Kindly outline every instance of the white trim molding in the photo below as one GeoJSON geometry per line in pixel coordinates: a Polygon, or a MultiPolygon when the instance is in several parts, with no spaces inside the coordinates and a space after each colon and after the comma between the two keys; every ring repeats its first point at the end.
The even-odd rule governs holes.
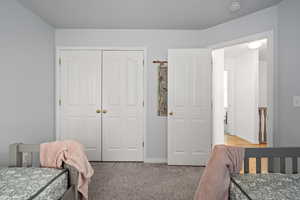
{"type": "Polygon", "coordinates": [[[144,161],[144,163],[153,163],[162,164],[166,164],[167,162],[167,158],[146,158],[144,161]]]}

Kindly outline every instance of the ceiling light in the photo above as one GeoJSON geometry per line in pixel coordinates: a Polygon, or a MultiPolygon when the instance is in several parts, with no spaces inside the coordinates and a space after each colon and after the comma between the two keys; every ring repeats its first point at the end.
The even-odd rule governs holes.
{"type": "Polygon", "coordinates": [[[235,0],[233,1],[232,2],[230,8],[231,11],[234,12],[235,12],[241,9],[240,1],[239,0],[235,0]]]}
{"type": "Polygon", "coordinates": [[[257,49],[261,47],[267,40],[257,40],[259,41],[255,41],[248,43],[248,48],[251,49],[257,49]]]}
{"type": "Polygon", "coordinates": [[[261,47],[262,45],[263,44],[259,41],[255,41],[255,42],[248,43],[248,48],[251,49],[257,49],[261,47]]]}

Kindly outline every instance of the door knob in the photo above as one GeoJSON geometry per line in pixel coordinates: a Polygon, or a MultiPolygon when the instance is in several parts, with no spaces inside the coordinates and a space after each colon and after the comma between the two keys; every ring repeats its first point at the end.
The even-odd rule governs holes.
{"type": "Polygon", "coordinates": [[[103,114],[107,113],[107,110],[102,110],[102,113],[105,113],[103,114]]]}
{"type": "Polygon", "coordinates": [[[170,112],[169,115],[172,116],[175,114],[172,112],[170,112]]]}
{"type": "Polygon", "coordinates": [[[97,109],[96,112],[97,113],[101,113],[101,110],[97,109]]]}

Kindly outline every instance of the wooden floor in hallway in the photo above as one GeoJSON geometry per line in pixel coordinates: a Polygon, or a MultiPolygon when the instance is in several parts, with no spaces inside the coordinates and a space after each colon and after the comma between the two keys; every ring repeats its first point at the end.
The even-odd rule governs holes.
{"type": "MultiPolygon", "coordinates": [[[[231,146],[243,147],[248,148],[262,148],[267,147],[267,144],[254,144],[244,139],[234,135],[226,134],[225,135],[225,144],[231,146]]],[[[268,168],[268,165],[267,158],[262,158],[261,162],[262,172],[262,173],[266,173],[268,168]]],[[[249,167],[250,173],[255,173],[256,169],[256,160],[254,159],[250,159],[249,162],[250,166],[249,167]]]]}
{"type": "Polygon", "coordinates": [[[244,139],[234,135],[226,134],[225,135],[225,143],[226,145],[242,147],[246,147],[261,148],[267,147],[267,144],[254,144],[244,139]]]}

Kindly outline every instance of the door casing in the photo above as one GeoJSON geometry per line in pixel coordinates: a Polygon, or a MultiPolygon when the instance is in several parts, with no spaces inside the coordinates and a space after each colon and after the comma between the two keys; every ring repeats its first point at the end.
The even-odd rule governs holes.
{"type": "MultiPolygon", "coordinates": [[[[272,147],[275,145],[274,136],[274,132],[276,124],[274,123],[277,121],[276,108],[274,94],[275,96],[275,87],[277,83],[275,78],[277,77],[277,71],[278,66],[275,58],[276,48],[276,44],[274,40],[274,30],[263,32],[239,38],[237,38],[216,44],[209,47],[211,51],[222,49],[226,47],[251,42],[257,40],[267,39],[268,41],[267,60],[268,64],[267,85],[268,111],[267,132],[267,143],[268,147],[272,147]]],[[[215,132],[215,128],[213,125],[213,134],[215,138],[219,134],[215,132]]],[[[220,102],[213,102],[213,106],[214,105],[220,102]]],[[[217,114],[214,111],[213,115],[217,114]]],[[[215,145],[215,143],[212,144],[215,145]]],[[[217,69],[212,69],[215,70],[217,69]]]]}

